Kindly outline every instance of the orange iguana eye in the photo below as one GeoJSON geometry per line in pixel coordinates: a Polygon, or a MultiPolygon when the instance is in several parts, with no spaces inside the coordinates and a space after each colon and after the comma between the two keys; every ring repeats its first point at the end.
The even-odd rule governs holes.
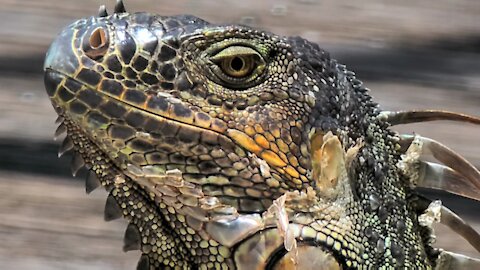
{"type": "Polygon", "coordinates": [[[87,46],[84,48],[86,55],[92,59],[96,60],[102,57],[103,57],[107,50],[109,45],[109,41],[107,32],[106,31],[103,27],[98,27],[91,32],[89,37],[88,38],[87,46]]]}

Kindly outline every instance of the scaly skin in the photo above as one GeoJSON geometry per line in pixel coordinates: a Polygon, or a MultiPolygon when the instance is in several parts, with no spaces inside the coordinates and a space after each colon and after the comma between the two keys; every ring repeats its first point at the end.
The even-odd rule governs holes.
{"type": "Polygon", "coordinates": [[[45,84],[52,102],[68,131],[66,149],[71,141],[81,158],[74,161],[75,166],[85,163],[110,193],[106,211],[106,219],[124,216],[130,223],[126,235],[126,250],[138,248],[143,251],[138,269],[290,269],[293,258],[299,269],[431,269],[436,255],[427,243],[426,229],[418,225],[413,192],[396,167],[399,158],[397,138],[377,116],[380,111],[360,81],[315,44],[298,37],[280,37],[270,33],[235,25],[217,26],[191,16],[167,17],[145,13],[117,13],[107,16],[80,20],[65,28],[51,46],[45,64],[45,84]],[[315,172],[315,153],[327,138],[333,138],[325,149],[339,156],[335,181],[326,182],[315,172]]]}

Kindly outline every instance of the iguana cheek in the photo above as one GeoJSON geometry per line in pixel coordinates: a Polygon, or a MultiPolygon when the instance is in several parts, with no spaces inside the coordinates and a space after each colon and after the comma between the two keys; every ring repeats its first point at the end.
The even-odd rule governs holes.
{"type": "Polygon", "coordinates": [[[266,161],[268,165],[279,168],[283,170],[288,174],[294,178],[300,178],[300,173],[296,169],[284,161],[274,152],[270,150],[265,149],[265,144],[264,146],[261,139],[260,141],[256,135],[254,140],[247,134],[235,129],[228,129],[226,133],[231,139],[244,148],[249,151],[266,161]]]}

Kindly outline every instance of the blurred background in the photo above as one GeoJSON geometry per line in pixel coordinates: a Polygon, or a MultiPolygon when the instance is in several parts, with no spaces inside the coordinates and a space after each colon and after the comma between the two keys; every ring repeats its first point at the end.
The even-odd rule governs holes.
{"type": "MultiPolygon", "coordinates": [[[[77,18],[96,15],[99,5],[106,4],[111,11],[115,1],[81,0],[44,1],[28,0],[0,0],[0,269],[134,269],[139,255],[133,251],[125,254],[121,251],[123,232],[127,224],[121,220],[107,223],[103,221],[103,209],[106,193],[98,189],[89,196],[85,195],[82,176],[75,179],[70,176],[69,158],[57,159],[58,142],[53,141],[55,114],[44,90],[42,76],[42,62],[49,43],[64,26],[77,18]]],[[[253,0],[233,1],[196,0],[180,1],[126,0],[125,4],[129,12],[146,11],[167,15],[189,13],[215,23],[239,23],[265,29],[281,35],[298,35],[317,42],[364,81],[384,110],[427,108],[446,109],[480,116],[480,2],[476,0],[422,0],[386,1],[372,0],[359,1],[339,0],[253,0]]],[[[450,146],[478,167],[480,166],[480,128],[473,125],[444,122],[399,126],[399,132],[410,133],[415,132],[438,140],[450,146]]],[[[438,198],[480,229],[478,215],[480,203],[441,193],[429,192],[430,197],[438,198]]],[[[465,241],[453,235],[448,229],[438,226],[438,245],[468,255],[480,257],[465,241]]]]}

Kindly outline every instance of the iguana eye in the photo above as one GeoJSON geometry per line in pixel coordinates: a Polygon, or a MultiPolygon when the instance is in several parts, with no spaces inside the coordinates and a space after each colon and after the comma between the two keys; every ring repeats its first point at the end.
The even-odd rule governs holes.
{"type": "Polygon", "coordinates": [[[88,32],[84,39],[84,44],[83,48],[87,56],[93,60],[97,60],[104,56],[108,48],[109,44],[109,40],[108,35],[106,31],[103,27],[98,27],[88,32]]]}
{"type": "Polygon", "coordinates": [[[212,66],[212,70],[215,74],[218,77],[229,86],[234,88],[238,88],[254,81],[263,73],[266,65],[264,58],[260,53],[250,47],[242,46],[231,46],[224,49],[211,57],[210,59],[214,66],[212,66]]]}

